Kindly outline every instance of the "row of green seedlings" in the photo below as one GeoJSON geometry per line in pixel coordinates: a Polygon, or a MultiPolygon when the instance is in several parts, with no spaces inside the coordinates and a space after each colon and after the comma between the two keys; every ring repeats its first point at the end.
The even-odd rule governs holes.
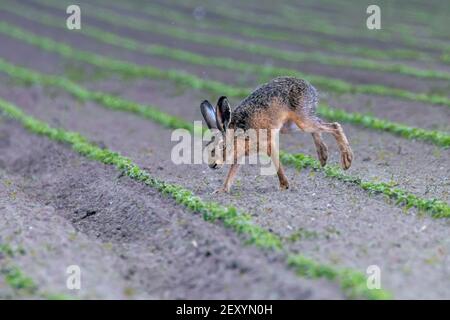
{"type": "MultiPolygon", "coordinates": [[[[133,113],[158,123],[166,127],[175,129],[180,128],[184,128],[196,134],[202,133],[201,129],[184,120],[164,112],[154,106],[148,106],[139,104],[107,93],[90,91],[65,78],[57,76],[46,75],[23,68],[12,65],[0,59],[0,71],[4,72],[13,78],[28,83],[33,83],[60,88],[77,98],[83,101],[92,101],[110,109],[123,111],[133,113]]],[[[436,218],[446,218],[450,217],[450,207],[446,202],[435,199],[424,199],[404,190],[397,188],[390,184],[377,182],[365,181],[360,178],[346,174],[337,166],[328,165],[324,167],[320,165],[319,161],[309,156],[302,154],[291,154],[284,152],[280,152],[280,159],[284,164],[293,166],[299,170],[304,168],[308,168],[322,172],[327,176],[359,187],[366,191],[375,194],[382,194],[395,201],[397,205],[403,206],[407,209],[413,207],[436,218]]]]}
{"type": "MultiPolygon", "coordinates": [[[[356,68],[381,72],[388,72],[397,73],[420,78],[450,80],[450,73],[429,69],[420,69],[403,64],[395,63],[395,64],[359,58],[350,58],[336,57],[316,52],[308,52],[288,51],[260,44],[246,42],[222,35],[212,35],[194,31],[172,25],[168,22],[164,23],[149,19],[138,18],[129,16],[124,16],[112,10],[104,8],[100,10],[94,6],[87,4],[82,4],[85,9],[84,14],[91,17],[100,18],[104,21],[108,21],[116,26],[127,27],[132,29],[160,34],[170,37],[192,42],[213,46],[223,47],[247,52],[253,54],[261,55],[280,60],[291,62],[312,62],[320,64],[344,67],[356,68]]],[[[63,8],[64,6],[60,1],[48,0],[44,0],[55,8],[63,8]]]]}
{"type": "Polygon", "coordinates": [[[38,286],[34,280],[24,272],[16,265],[11,262],[11,260],[19,255],[24,255],[25,253],[24,249],[20,247],[18,248],[14,248],[10,245],[6,243],[0,243],[0,256],[4,259],[2,267],[0,267],[0,273],[3,277],[4,283],[10,287],[15,296],[11,298],[40,298],[52,300],[68,300],[73,299],[73,297],[62,294],[49,293],[40,291],[38,286]]]}
{"type": "MultiPolygon", "coordinates": [[[[252,91],[248,88],[238,88],[216,81],[203,79],[195,75],[175,70],[161,70],[148,65],[141,66],[128,62],[113,59],[87,52],[78,50],[63,43],[56,42],[48,38],[36,36],[19,28],[13,27],[0,21],[0,31],[10,36],[36,46],[42,49],[60,54],[67,58],[80,61],[130,77],[147,77],[171,80],[179,84],[186,85],[195,89],[201,89],[216,94],[240,98],[244,97],[252,91]]],[[[450,135],[441,131],[416,128],[382,119],[366,114],[347,112],[341,109],[333,108],[321,103],[318,109],[319,114],[331,120],[347,122],[376,130],[389,132],[405,138],[421,140],[445,147],[450,146],[450,135]]],[[[170,49],[159,46],[144,46],[145,52],[158,53],[164,55],[199,63],[205,62],[228,66],[232,68],[245,68],[247,64],[241,64],[222,58],[213,58],[209,60],[192,53],[170,49]]],[[[128,39],[117,38],[117,36],[103,32],[98,32],[95,28],[85,27],[85,31],[99,40],[122,45],[127,48],[131,49],[140,47],[139,43],[128,39]]]]}
{"type": "MultiPolygon", "coordinates": [[[[270,26],[277,27],[289,32],[291,37],[296,37],[300,32],[309,31],[327,36],[334,36],[345,39],[352,39],[363,36],[370,39],[387,43],[395,42],[404,46],[414,48],[408,51],[427,49],[445,51],[450,50],[450,46],[447,43],[431,41],[428,39],[419,39],[413,36],[402,28],[400,31],[402,37],[399,38],[390,33],[385,32],[373,34],[366,32],[362,34],[359,30],[346,28],[344,32],[341,28],[337,28],[335,24],[331,25],[322,20],[318,19],[311,14],[302,14],[297,11],[289,10],[284,10],[283,14],[287,12],[288,16],[279,17],[272,13],[268,14],[257,13],[255,10],[251,11],[240,8],[234,8],[229,5],[215,4],[212,12],[221,16],[223,21],[231,20],[231,23],[241,25],[249,23],[253,25],[257,25],[265,30],[270,28],[270,26]],[[296,28],[299,22],[302,23],[300,30],[296,28]]],[[[198,3],[189,0],[176,4],[188,10],[194,10],[198,3]]],[[[128,6],[128,9],[133,9],[133,7],[128,6]]],[[[147,11],[152,10],[150,6],[147,11]]]]}
{"type": "MultiPolygon", "coordinates": [[[[261,39],[279,42],[285,42],[298,44],[304,47],[317,48],[341,54],[349,54],[372,59],[385,60],[392,60],[393,58],[426,61],[434,61],[433,57],[427,53],[408,49],[393,49],[379,50],[375,48],[371,48],[352,45],[352,46],[345,45],[340,42],[330,39],[315,37],[308,34],[304,34],[300,37],[295,36],[289,32],[283,32],[267,28],[263,29],[243,24],[238,24],[234,21],[226,20],[211,20],[206,17],[199,20],[192,19],[192,17],[180,12],[172,7],[163,6],[153,2],[146,4],[143,8],[139,7],[139,11],[147,14],[153,18],[164,18],[172,21],[176,21],[178,25],[198,28],[204,30],[226,31],[255,39],[261,39]]],[[[137,9],[133,3],[126,2],[116,4],[117,7],[130,10],[137,9]]]]}
{"type": "Polygon", "coordinates": [[[391,294],[381,289],[371,290],[367,288],[365,275],[357,271],[345,268],[339,268],[319,263],[302,255],[287,251],[283,246],[281,238],[253,223],[251,215],[247,213],[241,212],[234,207],[226,207],[214,202],[205,202],[191,191],[179,185],[168,183],[151,176],[148,172],[140,168],[130,159],[108,149],[99,147],[89,141],[79,133],[66,131],[59,128],[52,128],[46,123],[38,120],[26,114],[19,108],[4,100],[0,99],[0,109],[8,116],[18,121],[31,132],[48,137],[52,140],[65,143],[71,146],[73,150],[88,158],[107,165],[112,165],[118,170],[130,178],[147,185],[157,190],[161,193],[171,198],[181,205],[195,213],[202,215],[203,219],[210,222],[221,221],[225,227],[229,228],[239,234],[244,236],[246,244],[252,244],[260,248],[275,250],[283,253],[286,258],[286,263],[291,267],[301,276],[312,278],[325,278],[339,283],[344,293],[350,298],[384,299],[391,298],[391,294]]]}

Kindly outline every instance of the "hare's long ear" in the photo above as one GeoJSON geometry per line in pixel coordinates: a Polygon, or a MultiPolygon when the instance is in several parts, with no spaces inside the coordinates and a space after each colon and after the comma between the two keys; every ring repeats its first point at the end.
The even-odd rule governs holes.
{"type": "Polygon", "coordinates": [[[217,125],[218,129],[224,132],[227,129],[230,122],[231,116],[231,108],[227,98],[225,96],[221,96],[223,97],[220,97],[217,103],[216,113],[216,117],[217,125]]]}
{"type": "Polygon", "coordinates": [[[216,114],[213,106],[206,100],[204,100],[201,104],[200,106],[201,112],[209,129],[217,129],[217,127],[216,114]]]}

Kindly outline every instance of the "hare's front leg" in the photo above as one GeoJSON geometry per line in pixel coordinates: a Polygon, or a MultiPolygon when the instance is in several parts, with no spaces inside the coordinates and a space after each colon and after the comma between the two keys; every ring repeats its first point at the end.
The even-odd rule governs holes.
{"type": "Polygon", "coordinates": [[[280,185],[280,189],[283,190],[289,189],[289,183],[287,177],[286,177],[282,166],[280,162],[279,155],[279,150],[277,145],[275,141],[273,139],[270,147],[268,151],[268,154],[272,161],[277,171],[277,173],[280,185]]]}
{"type": "Polygon", "coordinates": [[[284,172],[284,170],[280,162],[278,152],[272,152],[271,157],[272,160],[277,170],[277,175],[279,180],[280,188],[281,190],[285,190],[289,189],[289,183],[287,178],[284,172]]]}
{"type": "Polygon", "coordinates": [[[223,186],[219,189],[213,192],[216,193],[226,193],[230,192],[230,189],[235,177],[240,165],[241,164],[235,163],[233,164],[232,164],[228,173],[225,181],[223,186]]]}

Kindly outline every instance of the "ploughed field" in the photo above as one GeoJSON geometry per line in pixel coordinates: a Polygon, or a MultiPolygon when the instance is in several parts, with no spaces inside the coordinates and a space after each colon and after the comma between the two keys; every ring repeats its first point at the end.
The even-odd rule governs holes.
{"type": "Polygon", "coordinates": [[[17,2],[7,0],[0,3],[0,298],[225,299],[450,299],[450,56],[449,9],[444,1],[403,1],[381,4],[382,30],[366,29],[366,1],[285,1],[275,6],[272,1],[116,1],[81,1],[81,30],[68,30],[66,24],[68,1],[28,0],[17,2]],[[332,136],[323,135],[331,153],[326,167],[320,167],[311,135],[299,132],[281,136],[281,158],[291,189],[279,192],[277,176],[261,176],[258,165],[243,165],[230,194],[212,194],[223,182],[227,170],[210,170],[207,165],[175,165],[171,159],[173,130],[183,128],[198,134],[194,121],[202,119],[199,107],[201,100],[215,101],[224,94],[234,106],[261,83],[283,74],[309,80],[320,92],[319,117],[342,124],[356,156],[350,170],[343,172],[339,167],[339,152],[332,136]],[[81,269],[81,290],[68,290],[66,269],[73,264],[81,269]],[[373,288],[373,276],[379,275],[381,288],[373,288]]]}

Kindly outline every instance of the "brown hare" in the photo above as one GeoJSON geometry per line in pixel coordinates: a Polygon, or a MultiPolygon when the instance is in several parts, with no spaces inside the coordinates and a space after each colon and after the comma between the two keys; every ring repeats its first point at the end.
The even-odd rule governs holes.
{"type": "Polygon", "coordinates": [[[344,170],[349,168],[353,158],[353,154],[343,129],[339,123],[326,123],[314,114],[318,103],[318,94],[315,88],[307,81],[291,77],[278,77],[259,87],[246,98],[232,111],[228,101],[226,97],[220,97],[215,108],[206,100],[201,103],[201,111],[209,129],[218,129],[219,134],[214,135],[208,145],[208,162],[210,167],[214,169],[220,168],[226,161],[230,161],[231,166],[223,187],[214,192],[229,192],[231,185],[239,167],[239,159],[261,150],[265,150],[275,166],[281,189],[289,189],[289,184],[279,160],[279,155],[274,132],[283,131],[294,124],[303,131],[311,133],[317,150],[318,157],[322,166],[326,164],[328,153],[328,149],[321,136],[322,132],[330,133],[335,137],[341,153],[341,163],[344,170]],[[268,134],[265,149],[258,138],[256,145],[252,145],[246,134],[251,129],[257,130],[266,129],[268,134]]]}

